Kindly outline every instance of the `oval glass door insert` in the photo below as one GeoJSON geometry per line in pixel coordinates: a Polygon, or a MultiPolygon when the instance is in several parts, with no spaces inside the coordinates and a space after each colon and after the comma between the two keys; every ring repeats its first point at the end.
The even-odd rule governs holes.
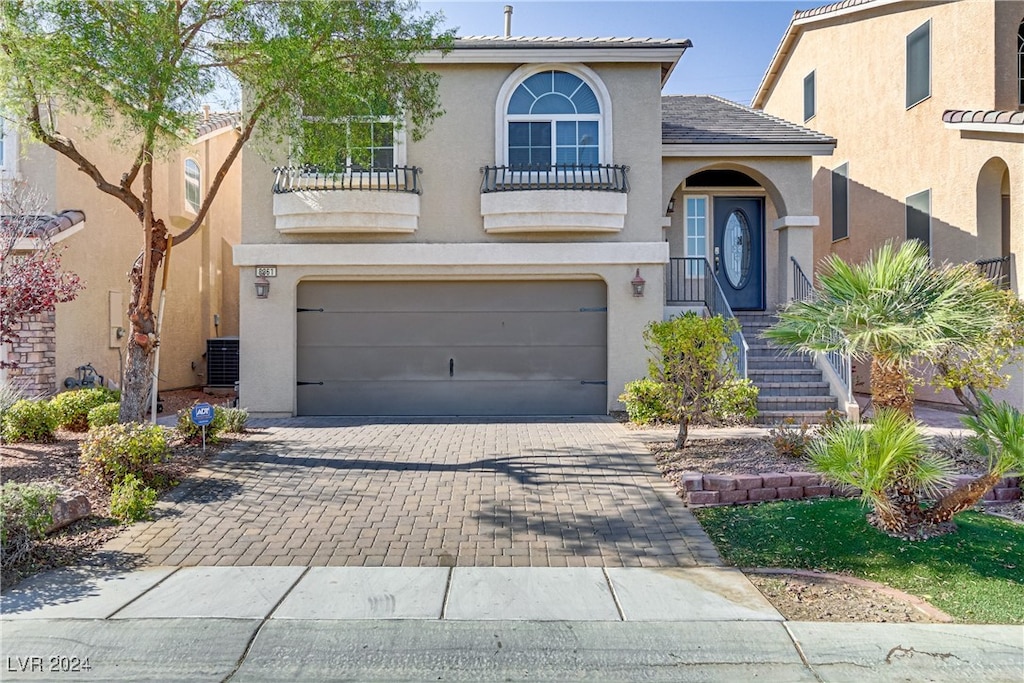
{"type": "Polygon", "coordinates": [[[723,239],[723,258],[726,276],[731,286],[738,290],[743,288],[749,280],[751,260],[751,235],[749,225],[745,214],[737,209],[732,212],[727,220],[723,239]]]}

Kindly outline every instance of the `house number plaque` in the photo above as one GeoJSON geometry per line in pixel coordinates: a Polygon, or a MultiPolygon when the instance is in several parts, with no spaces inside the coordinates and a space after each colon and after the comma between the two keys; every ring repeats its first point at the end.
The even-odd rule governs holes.
{"type": "Polygon", "coordinates": [[[277,273],[276,266],[255,266],[255,273],[256,277],[276,277],[277,273]]]}

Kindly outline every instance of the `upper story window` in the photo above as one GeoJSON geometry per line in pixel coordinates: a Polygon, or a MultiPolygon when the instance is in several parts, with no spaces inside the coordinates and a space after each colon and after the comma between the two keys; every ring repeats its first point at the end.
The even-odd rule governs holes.
{"type": "Polygon", "coordinates": [[[496,157],[508,166],[542,168],[559,165],[611,164],[610,117],[610,104],[607,91],[595,73],[586,67],[562,65],[523,66],[511,75],[499,93],[496,126],[498,133],[496,157]]]}
{"type": "Polygon", "coordinates": [[[309,117],[302,123],[302,138],[298,154],[302,162],[318,166],[326,170],[342,172],[393,171],[397,161],[396,126],[392,119],[385,117],[355,117],[331,122],[309,117]]]}
{"type": "Polygon", "coordinates": [[[930,96],[930,75],[931,71],[930,56],[930,30],[931,24],[929,20],[907,36],[906,43],[906,105],[908,109],[930,96]]]}
{"type": "Polygon", "coordinates": [[[1024,106],[1024,19],[1019,25],[1017,38],[1018,78],[1018,102],[1019,106],[1024,106]]]}
{"type": "Polygon", "coordinates": [[[9,177],[17,174],[18,168],[17,130],[12,126],[10,122],[0,116],[0,172],[9,177]]]}
{"type": "Polygon", "coordinates": [[[189,158],[184,161],[184,176],[185,202],[188,209],[194,213],[198,213],[202,203],[201,188],[201,173],[199,164],[193,159],[189,158]]]}
{"type": "Polygon", "coordinates": [[[837,241],[849,237],[849,163],[847,162],[832,170],[831,179],[831,199],[832,240],[837,241]]]}
{"type": "Polygon", "coordinates": [[[804,79],[803,84],[803,113],[805,122],[814,117],[816,113],[816,82],[815,71],[811,71],[804,79]]]}

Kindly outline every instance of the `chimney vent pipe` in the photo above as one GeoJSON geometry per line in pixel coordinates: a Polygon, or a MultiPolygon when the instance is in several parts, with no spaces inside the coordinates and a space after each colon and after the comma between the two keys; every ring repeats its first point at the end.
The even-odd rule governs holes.
{"type": "Polygon", "coordinates": [[[504,38],[511,38],[511,25],[512,21],[513,5],[504,5],[504,38]]]}

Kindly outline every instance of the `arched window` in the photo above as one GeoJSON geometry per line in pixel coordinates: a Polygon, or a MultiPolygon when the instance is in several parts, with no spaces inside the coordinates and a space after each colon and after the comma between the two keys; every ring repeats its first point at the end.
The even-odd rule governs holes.
{"type": "Polygon", "coordinates": [[[194,159],[189,158],[184,161],[185,195],[186,206],[194,213],[198,213],[202,202],[201,191],[201,173],[199,165],[194,159]]]}
{"type": "Polygon", "coordinates": [[[1017,39],[1018,53],[1018,104],[1024,107],[1024,20],[1022,20],[1019,26],[1017,39]]]}
{"type": "Polygon", "coordinates": [[[498,131],[502,140],[497,153],[509,167],[544,168],[559,165],[581,165],[610,163],[609,110],[607,93],[597,77],[588,68],[549,66],[522,67],[508,79],[498,100],[500,121],[498,131]]]}

